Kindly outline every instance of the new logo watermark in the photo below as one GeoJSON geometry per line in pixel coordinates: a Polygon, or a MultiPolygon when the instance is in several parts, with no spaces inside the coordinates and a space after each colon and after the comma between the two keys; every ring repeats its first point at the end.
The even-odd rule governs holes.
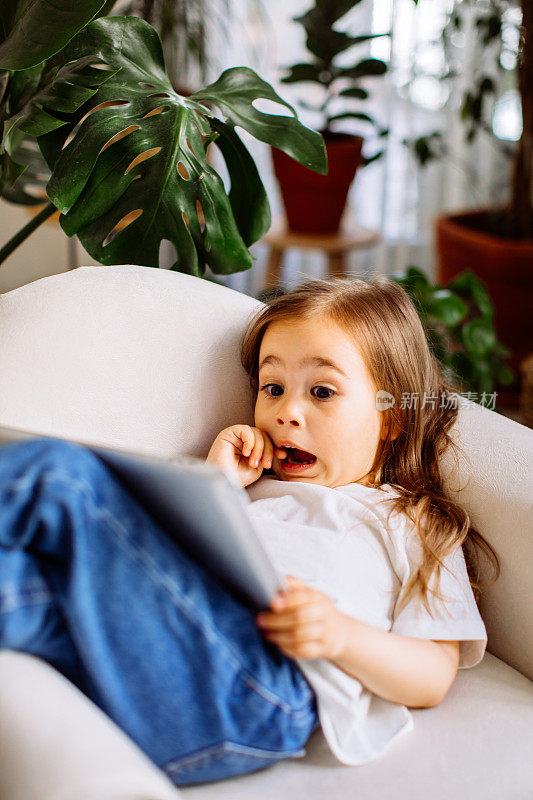
{"type": "Polygon", "coordinates": [[[381,411],[384,411],[392,407],[395,403],[395,399],[393,395],[388,392],[384,390],[378,390],[376,394],[376,400],[375,398],[376,408],[381,411]]]}

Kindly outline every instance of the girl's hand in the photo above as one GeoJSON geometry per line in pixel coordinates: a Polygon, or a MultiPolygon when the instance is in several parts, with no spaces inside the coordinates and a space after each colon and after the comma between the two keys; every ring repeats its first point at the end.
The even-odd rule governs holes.
{"type": "Polygon", "coordinates": [[[256,619],[257,623],[265,632],[265,638],[274,643],[289,657],[308,659],[325,658],[331,660],[337,658],[343,649],[342,632],[342,615],[326,595],[306,585],[294,576],[287,576],[288,588],[286,592],[280,592],[271,603],[272,613],[262,612],[256,619]]]}
{"type": "Polygon", "coordinates": [[[275,455],[280,458],[286,457],[285,451],[275,448],[271,439],[265,432],[257,428],[246,425],[233,425],[221,431],[215,440],[208,454],[206,461],[216,464],[226,472],[236,477],[244,487],[254,482],[261,476],[263,469],[271,467],[275,449],[275,455]]]}

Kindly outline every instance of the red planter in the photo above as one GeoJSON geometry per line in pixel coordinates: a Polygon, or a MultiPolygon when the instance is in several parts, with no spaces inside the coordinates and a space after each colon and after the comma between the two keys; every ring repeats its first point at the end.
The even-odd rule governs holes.
{"type": "Polygon", "coordinates": [[[345,134],[332,134],[326,140],[326,147],[328,162],[328,175],[320,175],[302,166],[277,148],[272,148],[274,171],[279,183],[289,228],[292,232],[315,234],[335,233],[339,228],[346,201],[348,191],[356,171],[362,160],[361,156],[362,138],[345,134]]]}
{"type": "Polygon", "coordinates": [[[476,211],[442,217],[437,220],[436,239],[438,258],[438,280],[445,287],[458,273],[470,268],[486,286],[494,307],[494,322],[497,335],[512,353],[507,362],[517,373],[517,381],[512,387],[498,389],[500,403],[517,405],[520,388],[520,362],[533,351],[533,239],[523,241],[505,239],[486,231],[490,211],[476,211]]]}

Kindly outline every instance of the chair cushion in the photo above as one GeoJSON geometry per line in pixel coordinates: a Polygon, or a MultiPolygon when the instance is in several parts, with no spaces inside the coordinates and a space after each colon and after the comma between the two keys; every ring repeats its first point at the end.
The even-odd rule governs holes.
{"type": "Polygon", "coordinates": [[[518,800],[526,800],[532,796],[533,778],[533,684],[517,671],[487,652],[481,664],[471,670],[461,670],[447,696],[438,707],[427,709],[413,709],[414,729],[393,743],[383,756],[364,766],[349,767],[339,764],[331,754],[320,729],[313,734],[307,745],[307,755],[300,759],[283,762],[269,769],[218,783],[180,788],[184,800],[277,800],[340,798],[359,800],[518,800]]]}
{"type": "Polygon", "coordinates": [[[360,767],[343,767],[331,754],[320,729],[311,736],[304,758],[283,762],[271,768],[224,781],[177,789],[93,703],[46,663],[26,654],[3,651],[0,655],[0,751],[1,755],[0,796],[3,800],[173,800],[271,800],[354,798],[358,800],[513,800],[529,800],[533,783],[532,737],[533,725],[533,686],[527,678],[487,652],[478,667],[461,671],[444,701],[434,709],[413,709],[414,730],[394,742],[380,759],[360,767]]]}

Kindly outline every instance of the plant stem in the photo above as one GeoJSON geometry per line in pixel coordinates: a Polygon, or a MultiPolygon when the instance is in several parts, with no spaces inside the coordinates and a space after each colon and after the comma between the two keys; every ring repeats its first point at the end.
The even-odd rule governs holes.
{"type": "Polygon", "coordinates": [[[50,201],[45,207],[20,230],[0,249],[0,264],[2,264],[9,256],[28,236],[57,210],[55,205],[50,201]]]}

